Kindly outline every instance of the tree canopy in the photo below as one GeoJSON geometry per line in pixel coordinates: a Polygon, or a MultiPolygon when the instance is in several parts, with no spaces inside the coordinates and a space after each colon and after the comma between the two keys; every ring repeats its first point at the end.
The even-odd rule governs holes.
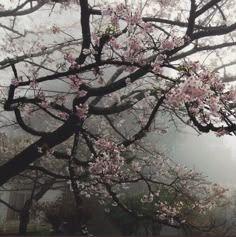
{"type": "Polygon", "coordinates": [[[208,183],[202,175],[180,166],[169,160],[152,144],[145,139],[149,132],[155,132],[160,135],[168,132],[168,127],[161,122],[164,118],[174,125],[179,122],[192,127],[199,133],[215,132],[216,136],[234,135],[236,130],[235,117],[236,89],[228,83],[235,81],[235,76],[230,69],[236,62],[234,58],[236,21],[233,17],[236,11],[234,0],[149,0],[137,2],[127,1],[91,1],[87,0],[73,1],[23,0],[12,2],[8,5],[1,4],[0,15],[4,20],[0,27],[3,32],[2,40],[0,68],[2,77],[1,83],[2,121],[2,128],[14,124],[32,137],[32,142],[17,154],[2,163],[0,167],[0,185],[4,185],[16,176],[30,168],[55,178],[69,180],[79,207],[81,203],[81,195],[89,196],[94,195],[101,199],[109,197],[126,212],[139,218],[143,218],[142,214],[134,212],[127,207],[119,197],[128,185],[137,183],[143,186],[147,193],[141,198],[142,202],[155,202],[152,215],[148,217],[171,226],[180,226],[186,222],[181,210],[187,205],[204,212],[213,207],[224,197],[225,189],[217,185],[208,183]],[[66,171],[62,173],[44,163],[39,166],[34,163],[45,156],[49,163],[55,160],[60,160],[66,164],[66,171]],[[157,198],[163,190],[175,198],[169,203],[157,198]],[[28,26],[22,27],[25,18],[31,21],[28,26]],[[39,25],[40,19],[49,24],[39,25]],[[14,118],[6,120],[6,114],[14,118]],[[62,20],[69,15],[69,21],[62,20]]]}

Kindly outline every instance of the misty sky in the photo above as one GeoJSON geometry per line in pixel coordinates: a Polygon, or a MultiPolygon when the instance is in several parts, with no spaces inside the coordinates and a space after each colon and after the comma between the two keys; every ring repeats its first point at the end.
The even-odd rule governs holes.
{"type": "MultiPolygon", "coordinates": [[[[178,163],[184,164],[190,168],[193,168],[197,171],[201,171],[210,178],[210,179],[220,183],[224,183],[232,185],[236,187],[236,137],[232,136],[229,136],[222,138],[217,137],[213,134],[206,134],[199,136],[191,129],[185,129],[185,133],[179,133],[174,130],[176,129],[170,129],[169,133],[166,135],[155,137],[154,141],[165,146],[171,159],[178,163]]],[[[25,29],[29,31],[40,27],[44,32],[46,28],[49,30],[53,25],[57,25],[63,21],[65,26],[64,28],[68,32],[78,38],[78,32],[74,26],[79,24],[71,22],[75,22],[79,23],[78,12],[72,14],[69,11],[67,14],[59,15],[55,13],[51,13],[50,21],[48,17],[42,17],[43,13],[48,15],[49,11],[45,9],[28,16],[22,18],[18,24],[18,28],[21,32],[25,29]]],[[[7,71],[1,71],[1,78],[4,79],[6,78],[11,79],[12,75],[7,75],[7,71]]],[[[0,3],[7,4],[6,1],[0,1],[0,3]]]]}
{"type": "Polygon", "coordinates": [[[181,133],[176,131],[175,128],[171,128],[168,134],[161,136],[156,137],[156,135],[154,135],[158,143],[163,144],[168,154],[168,157],[177,163],[184,165],[197,171],[201,171],[205,175],[209,177],[209,180],[236,187],[236,146],[235,148],[236,141],[236,137],[234,136],[216,137],[213,133],[198,135],[196,133],[192,128],[185,128],[181,133]]]}

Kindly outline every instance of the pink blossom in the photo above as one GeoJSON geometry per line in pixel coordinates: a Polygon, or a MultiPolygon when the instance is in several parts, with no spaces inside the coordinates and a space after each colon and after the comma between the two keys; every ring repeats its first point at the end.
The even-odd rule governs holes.
{"type": "Polygon", "coordinates": [[[133,170],[137,172],[140,172],[142,168],[139,162],[132,162],[131,165],[133,170]]]}
{"type": "Polygon", "coordinates": [[[91,49],[87,48],[84,48],[83,50],[83,54],[86,55],[92,54],[91,53],[91,49]]]}
{"type": "Polygon", "coordinates": [[[117,5],[115,9],[116,14],[119,16],[125,16],[123,15],[127,14],[127,9],[123,3],[121,3],[117,5]]]}
{"type": "Polygon", "coordinates": [[[125,81],[127,86],[131,85],[132,83],[130,78],[127,78],[125,81]]]}
{"type": "Polygon", "coordinates": [[[113,37],[112,37],[110,41],[110,44],[114,49],[118,50],[120,47],[120,45],[117,40],[113,37]]]}
{"type": "Polygon", "coordinates": [[[108,150],[112,150],[114,146],[114,143],[105,139],[100,139],[96,141],[95,144],[97,148],[101,150],[106,150],[104,151],[108,150]]]}
{"type": "Polygon", "coordinates": [[[79,90],[78,93],[79,97],[84,97],[85,95],[86,97],[87,91],[83,90],[79,90]]]}
{"type": "Polygon", "coordinates": [[[142,20],[141,15],[139,11],[138,11],[131,13],[130,11],[130,13],[126,15],[126,20],[128,24],[128,26],[133,25],[141,24],[142,22],[142,20]]]}
{"type": "Polygon", "coordinates": [[[48,101],[44,101],[40,103],[40,106],[45,109],[49,108],[50,104],[48,101]]]}
{"type": "Polygon", "coordinates": [[[72,56],[72,54],[66,54],[65,56],[64,54],[64,59],[69,62],[72,66],[76,65],[75,57],[72,56]]]}
{"type": "Polygon", "coordinates": [[[65,119],[65,120],[68,119],[69,115],[67,113],[61,112],[58,114],[60,118],[65,119]]]}
{"type": "Polygon", "coordinates": [[[161,43],[161,48],[165,50],[172,50],[177,47],[181,47],[184,43],[184,40],[182,38],[178,37],[171,37],[165,40],[161,43]]]}
{"type": "Polygon", "coordinates": [[[53,33],[53,34],[60,33],[60,28],[54,25],[51,30],[53,33]]]}
{"type": "Polygon", "coordinates": [[[13,78],[11,81],[11,84],[14,86],[18,86],[19,85],[19,81],[17,79],[13,78]]]}
{"type": "Polygon", "coordinates": [[[223,129],[221,129],[216,132],[215,133],[217,137],[220,137],[225,135],[228,134],[227,131],[222,128],[223,129]]]}
{"type": "Polygon", "coordinates": [[[103,16],[110,15],[113,13],[113,9],[109,4],[107,7],[101,10],[101,12],[103,16]]]}
{"type": "Polygon", "coordinates": [[[86,118],[88,114],[88,105],[85,104],[81,105],[81,104],[78,106],[76,106],[76,114],[79,118],[83,120],[86,119],[86,118]]]}
{"type": "Polygon", "coordinates": [[[211,111],[214,113],[218,112],[220,109],[221,108],[220,103],[219,97],[213,96],[211,97],[207,100],[207,102],[209,106],[211,111]]]}
{"type": "Polygon", "coordinates": [[[165,50],[173,50],[175,47],[175,45],[173,41],[171,40],[164,40],[161,45],[161,47],[165,50]]]}
{"type": "Polygon", "coordinates": [[[92,34],[92,38],[94,42],[95,47],[96,46],[99,46],[100,38],[97,33],[93,32],[92,34]]]}
{"type": "Polygon", "coordinates": [[[42,99],[40,100],[45,100],[46,94],[45,92],[40,90],[38,93],[38,98],[42,99]]]}
{"type": "Polygon", "coordinates": [[[144,33],[152,33],[153,31],[153,27],[151,23],[143,22],[142,21],[141,26],[142,28],[144,33]]]}
{"type": "Polygon", "coordinates": [[[82,80],[75,75],[71,75],[73,76],[69,76],[70,81],[71,79],[70,88],[73,89],[77,89],[78,90],[79,89],[81,84],[83,83],[82,80]]]}
{"type": "Polygon", "coordinates": [[[112,100],[113,99],[115,103],[120,103],[121,102],[120,95],[118,93],[114,93],[112,96],[112,100]]]}
{"type": "Polygon", "coordinates": [[[67,100],[66,96],[62,95],[63,96],[57,96],[55,101],[60,103],[64,104],[67,100]]]}
{"type": "Polygon", "coordinates": [[[160,74],[162,71],[162,67],[161,69],[160,65],[155,65],[152,70],[155,74],[160,74]]]}

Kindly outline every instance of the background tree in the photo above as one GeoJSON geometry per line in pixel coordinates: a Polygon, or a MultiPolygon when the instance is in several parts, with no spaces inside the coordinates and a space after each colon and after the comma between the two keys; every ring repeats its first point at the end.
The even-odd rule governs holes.
{"type": "MultiPolygon", "coordinates": [[[[62,171],[63,164],[61,165],[58,161],[57,163],[50,161],[49,155],[38,161],[30,166],[23,172],[12,179],[8,184],[1,187],[0,192],[13,192],[15,194],[25,192],[26,196],[26,200],[22,204],[22,205],[17,207],[13,204],[5,200],[0,199],[0,203],[4,204],[13,211],[19,215],[19,230],[18,234],[23,235],[27,234],[27,227],[29,223],[30,219],[30,213],[33,206],[50,190],[56,190],[61,189],[65,186],[64,176],[58,174],[56,177],[51,176],[49,176],[50,172],[51,171],[47,170],[48,173],[42,172],[45,170],[39,168],[43,164],[49,168],[54,166],[54,171],[57,171],[59,173],[62,171]]],[[[26,137],[10,138],[5,134],[1,134],[1,148],[0,146],[1,162],[6,161],[11,158],[14,154],[18,153],[24,146],[30,142],[30,137],[26,137]]]]}

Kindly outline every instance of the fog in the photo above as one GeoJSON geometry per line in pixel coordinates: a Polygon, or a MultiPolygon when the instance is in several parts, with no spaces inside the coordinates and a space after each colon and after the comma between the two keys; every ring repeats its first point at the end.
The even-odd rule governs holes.
{"type": "MultiPolygon", "coordinates": [[[[172,159],[174,162],[179,163],[200,172],[209,177],[209,180],[231,186],[236,186],[236,149],[235,145],[236,141],[236,137],[232,136],[222,137],[218,137],[214,134],[203,134],[199,136],[193,129],[184,127],[181,132],[177,131],[171,124],[169,127],[169,132],[165,135],[159,136],[152,134],[148,138],[158,145],[160,145],[162,149],[166,151],[168,157],[172,159]]],[[[56,25],[62,21],[66,23],[64,29],[76,38],[79,37],[78,32],[73,31],[75,24],[79,24],[78,11],[68,12],[63,15],[63,19],[61,19],[59,14],[60,10],[56,5],[52,12],[51,11],[50,21],[46,18],[41,17],[44,13],[48,15],[50,12],[50,8],[40,10],[30,15],[19,18],[20,19],[18,26],[19,31],[32,32],[30,31],[41,29],[44,33],[50,30],[53,25],[56,25]]],[[[6,70],[5,72],[1,70],[1,78],[8,82],[0,82],[6,86],[12,77],[12,72],[6,70]]],[[[64,89],[64,83],[54,85],[47,84],[48,89],[53,88],[57,90],[64,89]]],[[[4,1],[0,1],[6,5],[8,4],[4,1]]],[[[30,39],[30,35],[26,38],[30,39]]],[[[44,40],[48,40],[47,36],[44,40]]],[[[59,41],[63,39],[56,39],[59,41]]]]}
{"type": "MultiPolygon", "coordinates": [[[[168,116],[165,117],[159,114],[156,122],[161,124],[168,132],[162,135],[154,133],[148,134],[146,139],[154,144],[167,157],[176,163],[187,167],[203,174],[207,180],[218,183],[225,187],[236,190],[236,136],[230,136],[218,137],[213,133],[203,134],[199,135],[195,130],[183,124],[179,123],[177,128],[169,120],[168,116]]],[[[22,50],[18,49],[13,53],[6,53],[4,50],[5,45],[12,46],[4,41],[4,37],[8,35],[6,31],[0,28],[0,32],[3,36],[0,42],[0,50],[4,52],[0,56],[0,60],[9,57],[19,56],[25,53],[31,53],[29,45],[32,46],[35,44],[51,46],[70,40],[77,39],[81,37],[80,33],[79,8],[66,11],[66,13],[60,14],[61,8],[56,4],[52,11],[52,6],[45,7],[28,16],[19,17],[19,21],[16,22],[16,29],[22,34],[26,34],[25,40],[22,40],[22,50]],[[61,29],[65,34],[55,35],[50,34],[53,26],[61,25],[63,21],[64,25],[61,29]],[[33,32],[41,32],[38,35],[33,32]]],[[[67,84],[62,80],[56,80],[52,82],[43,83],[42,88],[45,90],[53,90],[67,93],[69,89],[67,84]]],[[[41,131],[48,127],[46,115],[44,118],[36,116],[32,118],[31,124],[41,131]]],[[[8,86],[13,76],[11,68],[0,71],[1,81],[0,86],[8,86]]],[[[18,137],[26,134],[17,126],[1,128],[1,132],[7,132],[9,136],[18,137]]],[[[121,130],[126,128],[133,133],[136,128],[131,118],[121,129],[121,130]]],[[[57,62],[65,61],[62,54],[55,52],[50,57],[55,58],[57,62]]],[[[53,201],[59,192],[53,195],[49,191],[44,198],[48,201],[53,201]]],[[[80,45],[78,44],[71,47],[75,56],[80,52],[80,45]]],[[[21,73],[27,70],[23,64],[16,64],[17,70],[21,73]]],[[[4,112],[3,115],[14,120],[14,113],[8,113],[4,112]]],[[[51,73],[40,69],[40,76],[47,75],[51,73]]],[[[72,105],[70,98],[66,105],[70,109],[72,105]]],[[[111,76],[114,72],[108,68],[107,75],[111,76]]],[[[3,19],[3,24],[8,24],[8,19],[3,19]]],[[[171,230],[167,230],[167,235],[172,235],[171,230]]],[[[34,58],[34,62],[40,63],[39,59],[34,58]]],[[[140,190],[140,184],[137,184],[137,190],[140,190]]],[[[26,92],[23,89],[18,95],[26,92]]],[[[51,69],[56,69],[52,63],[51,69]]],[[[0,221],[3,216],[0,212],[0,221]]],[[[0,0],[4,5],[8,4],[0,0]]],[[[0,121],[5,117],[0,117],[0,121]]],[[[37,51],[40,47],[36,46],[37,51]]]]}
{"type": "Polygon", "coordinates": [[[203,134],[199,135],[191,128],[186,127],[180,132],[175,130],[172,126],[169,130],[168,134],[161,136],[151,135],[158,144],[162,144],[162,149],[167,151],[168,157],[179,164],[185,165],[190,168],[201,172],[208,177],[209,180],[226,185],[230,187],[236,187],[236,150],[234,146],[236,141],[236,137],[232,136],[222,137],[216,137],[216,135],[212,133],[208,134],[203,134]]]}

